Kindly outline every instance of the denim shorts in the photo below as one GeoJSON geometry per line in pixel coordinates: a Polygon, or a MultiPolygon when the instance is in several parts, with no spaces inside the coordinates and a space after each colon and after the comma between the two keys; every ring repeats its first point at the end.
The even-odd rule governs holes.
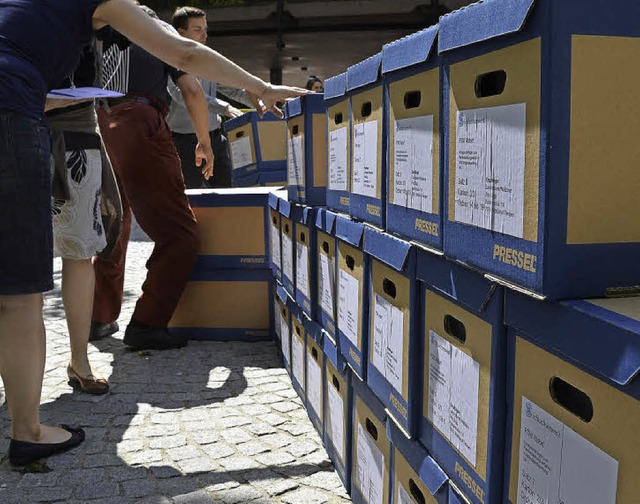
{"type": "Polygon", "coordinates": [[[53,245],[51,215],[50,139],[48,129],[43,121],[12,112],[0,110],[0,295],[17,295],[44,292],[53,288],[53,245]]]}

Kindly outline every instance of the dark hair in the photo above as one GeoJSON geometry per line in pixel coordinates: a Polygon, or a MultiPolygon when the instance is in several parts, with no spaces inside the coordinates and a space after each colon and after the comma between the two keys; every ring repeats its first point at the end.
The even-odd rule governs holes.
{"type": "Polygon", "coordinates": [[[319,82],[321,85],[323,84],[321,79],[316,76],[309,76],[309,77],[306,83],[305,87],[307,90],[311,90],[315,82],[319,82]]]}
{"type": "Polygon", "coordinates": [[[181,28],[187,30],[189,23],[189,19],[194,18],[201,18],[206,16],[206,12],[203,10],[196,7],[188,6],[176,7],[171,22],[172,26],[177,29],[181,28]]]}

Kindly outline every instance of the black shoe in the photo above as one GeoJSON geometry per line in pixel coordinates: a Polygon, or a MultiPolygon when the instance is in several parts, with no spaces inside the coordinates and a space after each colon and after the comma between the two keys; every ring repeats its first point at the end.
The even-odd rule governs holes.
{"type": "Polygon", "coordinates": [[[89,341],[97,341],[102,339],[115,333],[119,330],[118,322],[106,323],[102,323],[92,322],[90,332],[89,341]]]}
{"type": "Polygon", "coordinates": [[[160,328],[151,326],[132,320],[125,331],[124,344],[136,350],[162,350],[180,348],[187,345],[188,341],[187,336],[171,333],[165,328],[160,328]]]}
{"type": "Polygon", "coordinates": [[[16,440],[11,439],[9,447],[9,460],[12,465],[19,466],[23,466],[40,459],[45,458],[58,453],[61,453],[77,446],[83,442],[85,438],[84,430],[80,428],[74,428],[67,425],[60,425],[61,428],[71,433],[71,437],[67,440],[61,443],[35,443],[16,440]]]}

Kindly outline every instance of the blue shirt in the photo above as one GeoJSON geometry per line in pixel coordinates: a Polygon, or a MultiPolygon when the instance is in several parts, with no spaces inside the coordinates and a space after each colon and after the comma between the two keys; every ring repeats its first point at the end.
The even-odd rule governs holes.
{"type": "Polygon", "coordinates": [[[42,118],[47,92],[73,72],[79,61],[83,48],[89,44],[93,35],[92,18],[94,11],[103,0],[0,0],[0,110],[10,110],[36,118],[42,118]]]}

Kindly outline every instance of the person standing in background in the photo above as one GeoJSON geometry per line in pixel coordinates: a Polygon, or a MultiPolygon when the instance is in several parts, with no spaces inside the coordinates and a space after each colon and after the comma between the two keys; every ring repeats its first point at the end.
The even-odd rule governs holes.
{"type": "Polygon", "coordinates": [[[311,75],[308,79],[305,86],[306,89],[315,92],[319,93],[323,93],[324,91],[323,81],[316,76],[311,75]]]}

